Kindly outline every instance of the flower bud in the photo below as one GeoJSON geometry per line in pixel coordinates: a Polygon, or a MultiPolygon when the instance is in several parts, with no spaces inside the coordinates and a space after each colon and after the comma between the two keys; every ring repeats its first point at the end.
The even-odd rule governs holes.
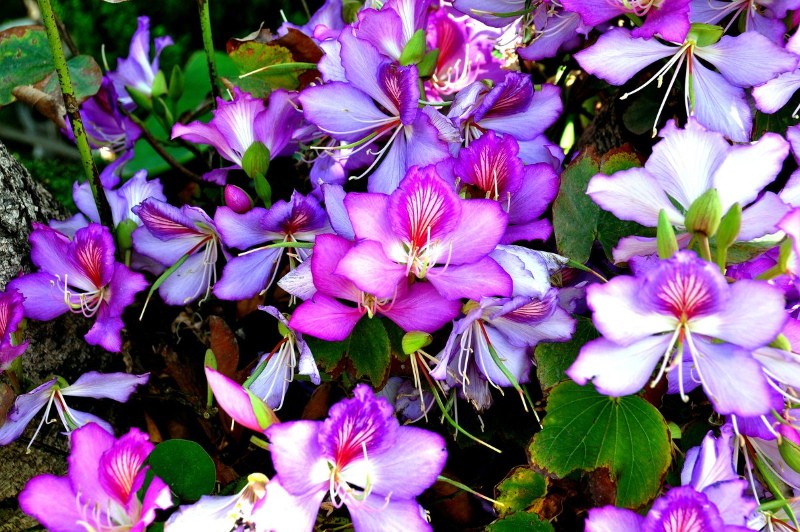
{"type": "Polygon", "coordinates": [[[704,193],[693,202],[685,216],[685,224],[688,231],[692,233],[699,233],[709,237],[713,236],[719,227],[723,215],[721,202],[718,193],[716,189],[711,189],[704,193]]]}
{"type": "Polygon", "coordinates": [[[238,214],[243,214],[252,209],[254,203],[251,197],[242,188],[229,184],[224,187],[224,197],[225,205],[238,214]]]}
{"type": "Polygon", "coordinates": [[[778,426],[778,431],[781,437],[778,447],[780,454],[783,459],[790,468],[796,472],[800,472],[800,434],[792,427],[782,424],[778,426]]]}
{"type": "Polygon", "coordinates": [[[405,334],[402,339],[401,343],[404,354],[411,354],[429,345],[432,341],[432,337],[430,334],[418,331],[414,331],[405,334]]]}

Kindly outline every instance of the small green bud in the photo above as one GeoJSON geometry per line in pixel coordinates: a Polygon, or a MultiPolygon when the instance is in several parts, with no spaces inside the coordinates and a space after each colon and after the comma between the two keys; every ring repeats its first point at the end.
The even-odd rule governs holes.
{"type": "MultiPolygon", "coordinates": [[[[787,436],[790,431],[794,432],[793,428],[787,427],[780,425],[778,429],[779,432],[782,436],[778,445],[778,449],[781,456],[789,467],[796,472],[800,473],[800,446],[787,436]]],[[[793,434],[794,438],[798,437],[796,433],[793,434]]]]}
{"type": "Polygon", "coordinates": [[[741,223],[742,209],[740,203],[735,203],[722,218],[717,232],[716,243],[718,248],[729,248],[736,240],[741,228],[741,223]]]}
{"type": "Polygon", "coordinates": [[[270,159],[270,153],[268,148],[259,140],[250,145],[243,155],[242,160],[242,168],[249,177],[254,179],[256,175],[265,176],[269,167],[270,159]]]}
{"type": "Polygon", "coordinates": [[[398,62],[403,66],[406,66],[419,63],[424,58],[426,51],[426,37],[425,30],[419,28],[412,36],[402,51],[398,62]]]}
{"type": "Polygon", "coordinates": [[[657,248],[659,258],[664,259],[671,258],[679,249],[674,229],[665,210],[661,209],[659,213],[657,231],[657,248]]]}
{"type": "Polygon", "coordinates": [[[176,102],[180,99],[184,92],[184,78],[183,73],[179,66],[175,65],[172,70],[168,90],[168,96],[171,101],[176,102]]]}
{"type": "Polygon", "coordinates": [[[685,40],[694,42],[699,47],[704,47],[714,44],[719,41],[725,31],[722,27],[708,24],[698,23],[693,23],[685,40]]]}
{"type": "Polygon", "coordinates": [[[429,345],[432,341],[432,337],[430,334],[418,331],[414,331],[405,334],[402,339],[401,343],[404,354],[409,355],[429,345]]]}
{"type": "Polygon", "coordinates": [[[153,84],[151,88],[151,96],[155,98],[163,95],[167,94],[167,85],[165,75],[163,71],[159,70],[154,77],[153,84]]]}
{"type": "Polygon", "coordinates": [[[722,206],[717,189],[710,189],[704,193],[693,202],[685,216],[685,224],[688,231],[692,233],[699,233],[709,237],[713,236],[717,231],[720,225],[722,217],[722,206]]]}
{"type": "Polygon", "coordinates": [[[205,354],[204,361],[204,366],[216,370],[218,369],[218,366],[216,357],[211,349],[207,349],[205,354]]]}
{"type": "Polygon", "coordinates": [[[120,250],[128,250],[132,249],[132,233],[139,227],[133,220],[127,219],[118,224],[115,230],[116,241],[117,245],[120,250]]]}

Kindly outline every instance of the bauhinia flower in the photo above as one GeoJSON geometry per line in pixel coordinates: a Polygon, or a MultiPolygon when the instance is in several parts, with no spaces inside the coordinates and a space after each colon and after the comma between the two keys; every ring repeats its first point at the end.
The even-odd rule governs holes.
{"type": "Polygon", "coordinates": [[[158,477],[153,476],[140,500],[138,493],[143,486],[148,468],[144,463],[154,447],[148,440],[148,436],[135,428],[118,439],[96,424],[91,423],[70,434],[71,451],[68,460],[68,475],[64,477],[47,474],[36,476],[28,482],[19,496],[20,508],[53,532],[69,532],[77,530],[89,530],[97,532],[142,531],[155,520],[157,510],[172,507],[172,499],[169,487],[158,477]]]}
{"type": "Polygon", "coordinates": [[[73,239],[45,225],[34,223],[34,229],[30,236],[32,246],[31,259],[41,271],[15,279],[9,283],[9,289],[16,289],[25,296],[24,307],[26,317],[41,320],[50,320],[68,311],[81,314],[88,318],[96,317],[95,323],[84,337],[89,344],[98,345],[111,352],[119,352],[122,346],[121,331],[124,326],[121,316],[126,306],[132,303],[135,295],[148,285],[142,274],[132,272],[124,265],[115,261],[115,248],[113,238],[108,228],[93,223],[75,232],[73,239]]]}
{"type": "Polygon", "coordinates": [[[133,232],[133,244],[136,251],[151,258],[165,266],[177,268],[163,281],[158,291],[166,303],[173,305],[184,305],[202,296],[207,298],[216,277],[215,267],[220,246],[219,237],[214,222],[202,209],[191,206],[184,206],[180,209],[157,199],[149,198],[132,210],[141,220],[143,225],[133,232]]]}
{"type": "Polygon", "coordinates": [[[7,369],[16,358],[22,355],[29,345],[28,341],[20,342],[15,336],[18,327],[24,316],[23,304],[24,298],[17,290],[10,289],[4,292],[0,292],[0,371],[7,369]]]}
{"type": "Polygon", "coordinates": [[[31,441],[35,438],[45,421],[49,422],[51,406],[55,406],[58,416],[67,431],[71,431],[90,422],[96,423],[110,433],[114,431],[109,424],[96,416],[69,408],[65,401],[65,396],[82,397],[90,397],[98,399],[108,398],[124,403],[139,385],[146,384],[150,374],[136,375],[121,373],[109,373],[87,372],[70,385],[60,377],[53,378],[27,393],[18,396],[4,423],[0,428],[0,445],[7,445],[19,437],[36,414],[44,407],[45,412],[31,441]]]}
{"type": "MultiPolygon", "coordinates": [[[[662,140],[656,144],[644,167],[625,170],[609,176],[598,174],[591,179],[586,192],[599,205],[621,219],[634,221],[648,227],[657,227],[660,210],[665,210],[669,220],[676,229],[679,241],[685,245],[688,241],[686,213],[696,200],[713,189],[717,191],[723,215],[737,202],[743,209],[741,227],[737,240],[746,241],[775,232],[775,225],[789,209],[773,192],[761,192],[780,172],[789,147],[787,142],[778,134],[766,133],[756,143],[732,146],[718,133],[710,131],[691,118],[684,129],[678,129],[672,120],[661,130],[662,140]]],[[[656,253],[655,238],[634,237],[622,238],[613,252],[615,262],[625,262],[632,256],[656,253]]]]}
{"type": "Polygon", "coordinates": [[[422,531],[432,530],[415,498],[433,484],[444,466],[447,456],[445,442],[440,435],[419,428],[400,426],[388,401],[376,397],[368,386],[361,384],[354,389],[354,397],[342,401],[331,407],[328,418],[325,422],[305,421],[286,422],[273,425],[267,430],[273,462],[277,474],[267,485],[267,495],[259,504],[257,521],[262,529],[283,532],[312,530],[319,506],[327,494],[335,507],[347,506],[355,531],[390,530],[422,531]]]}
{"type": "Polygon", "coordinates": [[[664,530],[679,531],[730,532],[751,530],[746,525],[750,513],[756,508],[757,504],[753,498],[744,494],[747,489],[747,482],[736,474],[733,463],[732,427],[725,424],[721,429],[721,438],[715,438],[710,431],[704,439],[700,447],[694,447],[688,451],[681,475],[681,486],[672,488],[655,501],[645,517],[630,510],[608,506],[589,510],[585,532],[632,532],[664,530]]]}
{"type": "Polygon", "coordinates": [[[619,16],[629,14],[644,18],[643,24],[631,31],[632,37],[649,39],[655,35],[672,42],[679,42],[684,40],[690,28],[689,16],[690,6],[690,0],[561,0],[564,10],[578,13],[586,26],[596,26],[619,16]]]}
{"type": "Polygon", "coordinates": [[[679,251],[673,258],[660,261],[648,271],[636,277],[621,276],[601,285],[592,285],[587,290],[587,301],[593,312],[593,321],[603,336],[584,345],[577,359],[566,374],[581,385],[591,381],[602,394],[621,396],[637,393],[651,378],[652,373],[661,360],[655,383],[668,371],[677,371],[677,388],[684,400],[689,400],[685,393],[701,385],[718,413],[748,416],[767,414],[772,408],[772,391],[764,375],[761,363],[753,356],[753,351],[772,342],[781,331],[787,319],[782,290],[761,281],[741,280],[729,285],[716,266],[701,260],[692,251],[679,251]]]}

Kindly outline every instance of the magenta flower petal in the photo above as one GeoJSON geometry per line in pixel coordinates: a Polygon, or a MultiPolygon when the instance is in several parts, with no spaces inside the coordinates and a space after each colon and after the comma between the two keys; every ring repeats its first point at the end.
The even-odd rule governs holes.
{"type": "Polygon", "coordinates": [[[498,296],[503,297],[511,296],[513,283],[509,275],[491,257],[484,257],[476,262],[431,269],[426,277],[442,296],[451,300],[457,300],[465,297],[474,300],[479,300],[484,297],[498,296]]]}
{"type": "Polygon", "coordinates": [[[64,292],[56,286],[57,278],[51,274],[42,272],[25,275],[9,282],[7,290],[15,290],[25,295],[25,300],[23,304],[24,312],[27,317],[39,320],[51,320],[70,310],[64,300],[64,292]]]}
{"type": "Polygon", "coordinates": [[[415,283],[408,289],[407,293],[397,296],[393,302],[386,309],[381,309],[381,313],[393,321],[403,329],[408,332],[414,331],[435,332],[457,316],[461,306],[460,301],[444,299],[434,287],[426,283],[415,283]]]}
{"type": "Polygon", "coordinates": [[[301,495],[316,491],[324,492],[328,486],[329,471],[327,465],[322,457],[322,449],[319,442],[322,423],[310,421],[297,421],[274,424],[265,431],[272,445],[270,449],[274,466],[280,479],[281,484],[285,490],[293,495],[301,495]]]}
{"type": "Polygon", "coordinates": [[[362,503],[350,506],[350,515],[354,528],[358,530],[378,530],[387,531],[392,530],[408,532],[425,532],[433,530],[431,526],[426,519],[424,509],[413,499],[392,498],[388,506],[384,497],[372,494],[362,503]]]}
{"type": "Polygon", "coordinates": [[[290,320],[290,327],[304,334],[330,341],[340,341],[345,339],[349,336],[356,324],[362,317],[364,313],[360,309],[344,305],[331,297],[318,293],[310,299],[304,302],[296,308],[290,320]]]}
{"type": "Polygon", "coordinates": [[[209,385],[220,407],[236,422],[254,431],[260,432],[264,429],[259,422],[252,405],[251,399],[252,395],[240,385],[210,367],[206,367],[205,372],[209,385]]]}
{"type": "Polygon", "coordinates": [[[641,532],[644,519],[645,518],[631,510],[609,506],[605,506],[601,508],[590,508],[585,524],[585,532],[641,532]]]}
{"type": "Polygon", "coordinates": [[[95,424],[90,424],[70,433],[70,454],[67,460],[69,476],[74,487],[78,491],[84,496],[85,500],[96,502],[101,508],[107,508],[110,500],[110,495],[98,481],[99,464],[103,454],[113,446],[115,440],[113,435],[95,424]]]}
{"type": "Polygon", "coordinates": [[[43,474],[35,477],[28,481],[19,497],[19,504],[22,511],[36,519],[49,530],[53,532],[70,532],[74,530],[77,524],[83,517],[79,507],[75,503],[76,494],[68,477],[59,477],[49,474],[43,474]]]}
{"type": "Polygon", "coordinates": [[[226,300],[244,300],[254,296],[269,286],[277,273],[276,269],[283,250],[279,248],[265,249],[259,249],[245,255],[241,255],[230,260],[225,266],[220,280],[214,285],[213,292],[218,298],[226,300]]]}
{"type": "Polygon", "coordinates": [[[356,244],[342,259],[338,264],[334,273],[346,277],[351,281],[361,290],[380,298],[392,298],[397,294],[399,282],[406,280],[407,272],[406,266],[393,262],[387,258],[380,243],[370,240],[365,240],[356,244]]]}
{"type": "Polygon", "coordinates": [[[339,263],[353,247],[353,243],[335,235],[320,235],[316,240],[313,254],[310,260],[314,284],[319,292],[325,295],[355,302],[360,299],[360,290],[347,278],[335,273],[339,263]]]}

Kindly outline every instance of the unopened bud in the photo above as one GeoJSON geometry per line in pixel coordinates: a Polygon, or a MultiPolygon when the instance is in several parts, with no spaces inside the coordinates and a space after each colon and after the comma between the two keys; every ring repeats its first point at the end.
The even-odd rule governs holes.
{"type": "Polygon", "coordinates": [[[781,456],[788,466],[796,472],[800,472],[800,434],[792,427],[782,424],[778,426],[778,432],[781,436],[778,448],[781,456]]]}
{"type": "Polygon", "coordinates": [[[402,339],[401,343],[404,354],[411,354],[429,345],[432,341],[432,337],[430,334],[418,331],[414,331],[405,334],[402,339]]]}
{"type": "Polygon", "coordinates": [[[238,214],[243,214],[251,210],[254,204],[252,198],[242,188],[229,184],[225,186],[223,194],[224,196],[225,205],[238,214]]]}
{"type": "Polygon", "coordinates": [[[713,236],[717,232],[723,215],[721,202],[718,193],[716,189],[711,189],[704,193],[693,202],[685,216],[685,224],[688,231],[692,233],[699,233],[709,237],[713,236]]]}

